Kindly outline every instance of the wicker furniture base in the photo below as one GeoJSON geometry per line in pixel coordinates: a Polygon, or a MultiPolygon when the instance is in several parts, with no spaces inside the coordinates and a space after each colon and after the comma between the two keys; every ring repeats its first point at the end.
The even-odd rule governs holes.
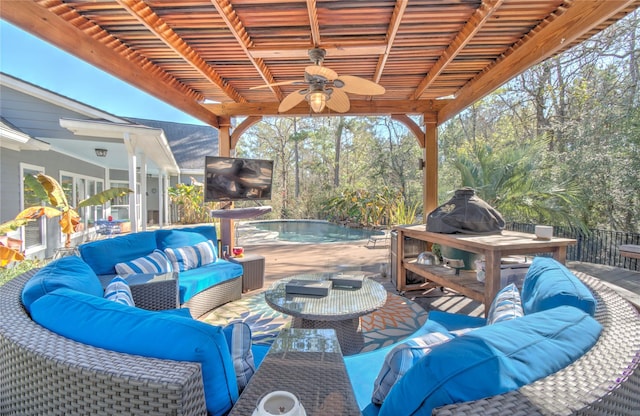
{"type": "Polygon", "coordinates": [[[234,406],[229,416],[249,416],[254,412],[261,397],[272,391],[281,390],[288,391],[297,395],[308,416],[337,416],[342,415],[351,416],[360,414],[351,383],[347,375],[339,344],[333,330],[288,329],[283,329],[258,369],[234,406]]]}
{"type": "Polygon", "coordinates": [[[199,293],[180,306],[190,308],[191,315],[195,318],[201,317],[210,311],[226,303],[240,299],[242,294],[242,276],[217,284],[199,293]]]}
{"type": "Polygon", "coordinates": [[[326,328],[335,330],[337,338],[344,355],[350,355],[355,354],[361,351],[364,345],[364,336],[360,330],[360,319],[359,317],[342,320],[327,321],[303,319],[295,317],[292,320],[292,328],[320,329],[326,328]]]}
{"type": "Polygon", "coordinates": [[[596,297],[598,304],[595,317],[603,325],[603,330],[595,346],[572,364],[560,371],[514,391],[482,400],[446,406],[434,410],[434,415],[497,415],[508,414],[512,416],[547,415],[640,415],[640,319],[638,311],[629,303],[600,281],[586,274],[575,272],[577,276],[589,287],[596,297]]]}
{"type": "Polygon", "coordinates": [[[154,359],[114,352],[85,345],[55,334],[33,322],[21,304],[20,295],[25,282],[33,275],[34,271],[24,274],[0,287],[0,386],[0,414],[21,416],[62,415],[140,415],[144,414],[163,415],[206,415],[206,411],[200,364],[154,359]]]}

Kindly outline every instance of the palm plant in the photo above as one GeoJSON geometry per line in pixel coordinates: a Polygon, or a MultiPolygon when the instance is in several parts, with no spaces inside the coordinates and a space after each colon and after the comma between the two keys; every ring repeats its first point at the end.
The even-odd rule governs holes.
{"type": "Polygon", "coordinates": [[[550,169],[544,167],[541,157],[544,153],[544,142],[534,145],[504,148],[496,152],[488,145],[475,146],[472,150],[458,149],[455,165],[462,178],[461,185],[474,188],[478,196],[495,208],[504,216],[514,221],[573,225],[584,229],[577,213],[581,208],[578,186],[568,180],[561,186],[555,185],[556,181],[545,179],[545,175],[549,175],[550,169]]]}
{"type": "MultiPolygon", "coordinates": [[[[77,208],[71,207],[62,187],[55,179],[40,172],[37,176],[27,175],[24,179],[26,185],[40,201],[48,201],[50,205],[36,206],[28,208],[18,214],[13,221],[3,224],[4,228],[0,229],[0,234],[6,234],[11,230],[24,225],[29,221],[33,221],[43,216],[49,218],[60,217],[60,225],[62,232],[66,235],[65,248],[71,247],[71,235],[77,230],[80,219],[77,209],[104,204],[110,200],[134,192],[130,189],[124,188],[112,188],[94,195],[79,202],[77,208]]],[[[5,246],[0,250],[0,261],[7,262],[9,258],[24,260],[21,253],[16,254],[15,243],[13,248],[5,246]]]]}

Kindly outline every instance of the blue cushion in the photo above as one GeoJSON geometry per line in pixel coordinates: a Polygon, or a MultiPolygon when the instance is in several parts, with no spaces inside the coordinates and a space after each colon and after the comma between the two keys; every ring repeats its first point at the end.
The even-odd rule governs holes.
{"type": "Polygon", "coordinates": [[[394,384],[419,360],[430,352],[435,345],[441,344],[449,340],[454,337],[448,333],[432,332],[424,335],[413,337],[394,347],[386,356],[381,370],[374,383],[374,389],[372,397],[372,402],[376,404],[381,404],[394,384]]]}
{"type": "Polygon", "coordinates": [[[30,312],[31,304],[39,298],[59,288],[68,288],[86,293],[94,296],[103,297],[103,287],[95,273],[83,260],[76,256],[67,256],[53,261],[35,273],[24,286],[21,294],[22,302],[26,309],[30,312]]]}
{"type": "Polygon", "coordinates": [[[214,248],[217,254],[217,238],[215,225],[202,225],[202,226],[174,229],[163,229],[155,231],[157,249],[164,250],[167,248],[176,248],[194,245],[209,240],[214,241],[214,248]]]}
{"type": "Polygon", "coordinates": [[[152,252],[157,248],[154,232],[148,231],[129,234],[122,236],[86,243],[79,246],[80,253],[84,261],[99,275],[103,275],[116,274],[115,265],[145,256],[152,252]]]}
{"type": "Polygon", "coordinates": [[[132,274],[145,274],[164,273],[173,271],[173,266],[163,251],[155,249],[153,252],[147,255],[127,262],[117,263],[115,267],[117,274],[124,276],[132,274]]]}
{"type": "Polygon", "coordinates": [[[243,276],[243,269],[242,265],[224,260],[218,258],[215,262],[198,268],[180,272],[179,278],[180,304],[187,302],[194,296],[203,291],[215,285],[225,281],[243,276]]]}
{"type": "Polygon", "coordinates": [[[496,295],[491,305],[487,315],[487,324],[492,324],[521,317],[524,315],[523,309],[521,303],[521,297],[517,287],[513,282],[499,291],[496,295]]]}
{"type": "Polygon", "coordinates": [[[241,392],[246,386],[256,370],[252,349],[252,337],[250,328],[245,322],[238,322],[226,325],[223,329],[231,355],[235,371],[239,391],[241,392]]]}
{"type": "Polygon", "coordinates": [[[175,248],[166,248],[165,253],[168,259],[171,261],[173,269],[181,272],[184,271],[196,268],[215,262],[216,256],[213,242],[209,240],[190,246],[175,248]]]}
{"type": "Polygon", "coordinates": [[[223,415],[228,412],[238,397],[238,390],[231,357],[222,328],[204,323],[190,318],[129,307],[97,297],[66,289],[60,289],[41,298],[32,305],[32,314],[35,321],[54,332],[79,342],[118,352],[171,360],[201,363],[206,405],[209,415],[223,415]]]}
{"type": "Polygon", "coordinates": [[[132,294],[130,288],[128,284],[122,277],[118,276],[113,279],[106,287],[104,295],[105,299],[123,304],[131,307],[135,306],[132,294]]]}
{"type": "Polygon", "coordinates": [[[453,331],[462,329],[482,327],[486,325],[486,319],[481,317],[477,317],[456,313],[452,313],[434,310],[428,312],[428,319],[438,323],[444,327],[449,331],[453,331]]]}
{"type": "Polygon", "coordinates": [[[595,344],[602,329],[599,323],[581,310],[570,306],[562,306],[546,311],[480,328],[435,347],[430,353],[412,367],[392,389],[380,409],[380,415],[410,414],[415,415],[431,415],[433,409],[444,405],[475,400],[511,391],[558,371],[579,358],[595,344]]]}
{"type": "MultiPolygon", "coordinates": [[[[371,402],[374,386],[374,382],[381,370],[385,357],[400,342],[382,348],[371,351],[348,356],[344,356],[345,365],[358,403],[361,409],[369,409],[377,410],[378,406],[373,405],[371,402]]],[[[441,325],[431,320],[427,320],[420,329],[411,335],[411,338],[433,332],[447,333],[447,330],[441,325]]],[[[367,414],[368,410],[363,412],[367,414]]]]}
{"type": "Polygon", "coordinates": [[[589,289],[572,273],[563,265],[554,259],[545,257],[535,257],[524,280],[521,296],[524,313],[528,314],[552,308],[561,305],[570,305],[578,308],[593,316],[595,312],[597,302],[589,289]]]}

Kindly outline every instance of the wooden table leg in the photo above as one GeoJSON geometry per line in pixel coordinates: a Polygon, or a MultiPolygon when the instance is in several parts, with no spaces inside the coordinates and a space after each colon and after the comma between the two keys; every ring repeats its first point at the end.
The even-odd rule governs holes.
{"type": "Polygon", "coordinates": [[[501,269],[501,252],[493,251],[485,252],[485,270],[484,303],[485,309],[484,313],[486,318],[489,311],[490,306],[497,293],[500,289],[501,275],[500,277],[501,269]]]}

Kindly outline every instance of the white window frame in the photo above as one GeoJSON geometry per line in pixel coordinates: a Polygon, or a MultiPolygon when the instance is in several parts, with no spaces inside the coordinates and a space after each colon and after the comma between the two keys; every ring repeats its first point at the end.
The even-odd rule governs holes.
{"type": "MultiPolygon", "coordinates": [[[[32,255],[36,253],[45,251],[47,242],[47,230],[46,217],[43,216],[37,220],[41,222],[41,244],[35,245],[31,247],[26,247],[26,240],[25,227],[20,227],[20,238],[23,242],[22,247],[25,255],[32,255]]],[[[25,170],[36,171],[40,173],[45,173],[45,167],[21,162],[19,163],[20,175],[20,211],[25,210],[24,189],[25,170]]],[[[44,206],[45,201],[41,202],[44,206]]]]}

